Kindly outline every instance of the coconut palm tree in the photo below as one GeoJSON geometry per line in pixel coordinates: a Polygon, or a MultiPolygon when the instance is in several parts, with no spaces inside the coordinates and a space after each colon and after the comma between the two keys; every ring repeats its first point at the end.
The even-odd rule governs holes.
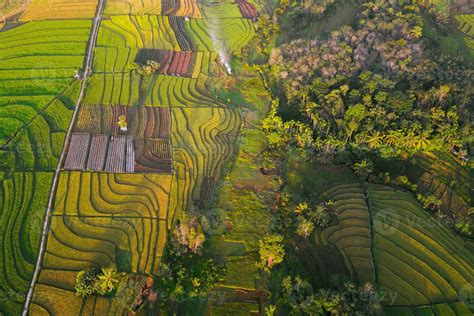
{"type": "Polygon", "coordinates": [[[379,148],[382,144],[383,137],[379,131],[377,131],[368,136],[367,143],[369,149],[375,149],[379,148]]]}
{"type": "Polygon", "coordinates": [[[111,268],[102,268],[102,273],[98,276],[100,289],[105,293],[110,292],[114,289],[116,283],[117,284],[118,282],[118,278],[117,280],[118,275],[116,270],[111,268]]]}
{"type": "Polygon", "coordinates": [[[399,144],[402,138],[402,136],[400,132],[395,130],[390,130],[386,136],[385,134],[384,140],[387,145],[391,146],[395,146],[399,144]]]}
{"type": "Polygon", "coordinates": [[[430,131],[424,131],[420,132],[417,136],[416,145],[416,147],[418,150],[422,150],[427,148],[429,144],[429,141],[430,131]]]}
{"type": "Polygon", "coordinates": [[[407,133],[407,134],[404,138],[404,145],[409,148],[415,148],[417,144],[416,136],[415,135],[413,131],[411,131],[407,133]]]}
{"type": "Polygon", "coordinates": [[[353,168],[355,174],[359,176],[364,180],[366,180],[368,177],[373,171],[373,165],[371,161],[369,160],[364,159],[362,161],[354,163],[353,168]]]}

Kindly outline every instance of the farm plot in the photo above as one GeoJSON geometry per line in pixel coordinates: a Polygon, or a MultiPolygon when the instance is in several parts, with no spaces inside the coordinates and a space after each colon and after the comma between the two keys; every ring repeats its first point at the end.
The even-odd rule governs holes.
{"type": "Polygon", "coordinates": [[[455,16],[456,20],[459,22],[460,30],[472,37],[474,37],[474,14],[470,14],[472,15],[459,15],[455,16]]]}
{"type": "Polygon", "coordinates": [[[20,97],[15,100],[19,105],[2,106],[1,101],[10,102],[8,98],[4,98],[0,97],[0,121],[4,120],[13,124],[15,121],[18,129],[12,131],[11,138],[5,141],[3,146],[0,150],[1,161],[0,165],[0,169],[24,171],[43,170],[54,170],[63,145],[65,134],[69,125],[69,121],[72,115],[72,109],[77,98],[80,82],[76,82],[62,94],[55,98],[51,96],[47,97],[20,97]],[[44,101],[44,107],[33,113],[33,100],[39,102],[44,101]],[[25,112],[31,115],[16,122],[25,112]]]}
{"type": "Polygon", "coordinates": [[[420,175],[411,176],[411,180],[417,183],[419,189],[422,194],[429,195],[433,195],[442,201],[440,208],[446,214],[452,214],[458,218],[461,218],[467,215],[471,206],[471,193],[474,186],[474,179],[472,176],[472,171],[462,165],[454,158],[446,154],[438,153],[435,155],[418,155],[416,158],[417,164],[424,172],[420,175]],[[451,185],[452,179],[458,179],[456,186],[451,185]]]}
{"type": "Polygon", "coordinates": [[[410,194],[387,187],[375,185],[368,185],[367,194],[374,227],[374,259],[377,265],[378,277],[378,285],[390,291],[398,293],[394,305],[419,305],[458,301],[462,296],[459,292],[466,286],[473,283],[474,276],[474,257],[464,245],[462,241],[456,237],[445,227],[433,219],[431,214],[423,210],[414,197],[410,194]]]}
{"type": "Polygon", "coordinates": [[[456,19],[459,23],[459,27],[462,32],[466,33],[466,36],[464,38],[464,42],[467,48],[469,49],[471,54],[470,58],[472,61],[474,54],[474,14],[470,14],[466,15],[459,15],[455,16],[456,19]]]}
{"type": "Polygon", "coordinates": [[[45,20],[68,19],[92,19],[94,16],[98,2],[97,0],[33,0],[28,3],[27,8],[20,18],[21,21],[45,20]]]}
{"type": "Polygon", "coordinates": [[[137,138],[135,139],[131,136],[119,135],[113,136],[102,134],[72,133],[70,144],[64,165],[64,170],[75,170],[104,171],[110,173],[130,173],[139,172],[168,173],[172,173],[172,163],[171,144],[169,139],[137,138]]]}
{"type": "Polygon", "coordinates": [[[171,136],[173,147],[173,155],[175,169],[183,174],[185,170],[189,172],[188,177],[184,181],[189,183],[190,191],[186,203],[199,199],[207,194],[202,189],[212,190],[212,185],[203,186],[205,179],[212,184],[220,176],[221,168],[224,163],[232,153],[232,147],[240,127],[241,121],[240,115],[234,109],[216,108],[172,108],[172,132],[171,136]]]}
{"type": "Polygon", "coordinates": [[[394,307],[384,308],[384,314],[388,316],[392,316],[405,315],[409,316],[411,315],[416,316],[453,315],[470,315],[472,314],[464,303],[460,302],[457,302],[448,304],[447,303],[430,305],[415,307],[394,307]]]}
{"type": "Polygon", "coordinates": [[[46,207],[53,175],[52,173],[26,173],[16,172],[9,178],[0,180],[0,231],[2,238],[0,257],[0,291],[1,295],[0,304],[0,314],[5,315],[19,315],[23,306],[23,302],[32,276],[41,236],[41,229],[46,207]]]}
{"type": "Polygon", "coordinates": [[[52,225],[48,240],[48,244],[43,266],[33,298],[33,304],[38,305],[31,310],[47,310],[49,314],[56,315],[60,314],[71,315],[119,315],[121,311],[113,306],[112,300],[106,298],[94,297],[83,299],[75,295],[74,287],[76,274],[80,271],[94,267],[104,267],[114,265],[122,271],[142,273],[156,273],[160,262],[166,236],[166,220],[146,218],[115,218],[73,217],[53,216],[52,225]]]}
{"type": "Polygon", "coordinates": [[[201,71],[202,60],[204,56],[204,52],[195,52],[185,51],[185,52],[148,49],[140,49],[135,59],[135,63],[144,64],[148,61],[157,61],[160,65],[158,72],[161,74],[182,77],[197,78],[201,71]]]}
{"type": "Polygon", "coordinates": [[[210,107],[217,104],[219,106],[218,101],[210,96],[208,90],[205,86],[205,81],[206,77],[200,76],[196,79],[190,78],[167,76],[157,74],[145,81],[139,75],[133,73],[112,74],[108,73],[96,74],[89,81],[84,103],[89,104],[135,106],[142,105],[149,106],[172,107],[210,107]]]}
{"type": "Polygon", "coordinates": [[[236,1],[239,7],[239,9],[243,17],[247,19],[251,19],[253,22],[257,22],[259,16],[257,11],[254,5],[244,0],[238,0],[236,1]]]}
{"type": "Polygon", "coordinates": [[[198,51],[224,51],[228,53],[232,53],[238,51],[246,45],[254,35],[255,30],[252,22],[248,19],[192,19],[189,21],[184,22],[184,26],[192,41],[196,46],[198,51]]]}
{"type": "Polygon", "coordinates": [[[133,62],[138,50],[137,48],[128,47],[108,46],[104,46],[100,47],[96,47],[94,53],[94,58],[93,69],[94,73],[109,72],[119,73],[122,72],[129,72],[135,69],[133,62]]]}
{"type": "Polygon", "coordinates": [[[63,171],[60,176],[59,185],[55,200],[54,215],[77,216],[103,216],[157,218],[164,221],[167,217],[168,202],[172,175],[146,174],[113,174],[90,172],[69,172],[63,171]]]}
{"type": "Polygon", "coordinates": [[[179,50],[180,46],[171,26],[169,17],[153,15],[144,15],[140,16],[132,15],[122,15],[118,16],[111,16],[109,20],[104,20],[101,24],[99,31],[97,47],[110,46],[140,48],[149,48],[173,50],[179,50]]]}
{"type": "Polygon", "coordinates": [[[375,279],[373,258],[370,250],[371,241],[370,221],[363,186],[359,183],[337,185],[326,192],[328,199],[334,201],[338,216],[338,223],[323,230],[320,235],[321,242],[326,245],[333,244],[337,246],[343,255],[347,266],[350,270],[352,279],[361,283],[368,282],[374,283],[375,279]]]}
{"type": "Polygon", "coordinates": [[[64,313],[68,315],[119,315],[123,311],[108,298],[94,297],[83,299],[76,296],[74,288],[76,275],[80,270],[96,267],[116,266],[120,271],[136,273],[156,273],[160,262],[166,240],[168,219],[174,216],[167,210],[171,195],[173,175],[115,174],[80,172],[62,172],[60,178],[55,200],[52,223],[43,264],[38,283],[36,287],[30,312],[41,314],[49,314],[64,313]]]}
{"type": "Polygon", "coordinates": [[[133,136],[135,138],[160,138],[164,139],[169,138],[171,120],[169,108],[141,106],[135,107],[113,106],[107,106],[86,104],[81,107],[75,124],[73,130],[77,133],[107,134],[116,135],[120,133],[133,136]],[[119,115],[125,115],[129,124],[129,132],[119,132],[117,124],[119,115]]]}
{"type": "Polygon", "coordinates": [[[159,15],[161,14],[161,0],[146,0],[142,1],[130,0],[110,0],[106,2],[104,14],[105,16],[112,15],[146,15],[150,14],[159,15]]]}
{"type": "Polygon", "coordinates": [[[84,105],[80,111],[74,129],[64,166],[64,170],[88,170],[120,173],[147,172],[172,173],[172,161],[170,137],[170,129],[171,119],[169,109],[165,108],[140,106],[134,107],[84,105]],[[118,130],[117,122],[120,115],[125,115],[129,123],[129,131],[123,132],[118,130]]]}
{"type": "Polygon", "coordinates": [[[197,3],[197,0],[162,0],[161,2],[162,10],[162,14],[165,15],[185,17],[192,18],[202,18],[201,12],[197,3]]]}
{"type": "Polygon", "coordinates": [[[30,315],[79,315],[84,316],[99,315],[103,316],[108,315],[121,315],[125,314],[129,311],[125,309],[124,310],[123,305],[108,297],[91,297],[83,299],[75,294],[75,291],[65,290],[52,286],[39,283],[37,286],[30,309],[30,315]]]}
{"type": "Polygon", "coordinates": [[[239,9],[239,5],[232,1],[227,1],[220,3],[216,4],[212,3],[201,3],[201,9],[203,18],[212,19],[217,19],[242,18],[242,14],[239,9]]]}
{"type": "Polygon", "coordinates": [[[19,170],[50,170],[61,147],[63,134],[67,128],[71,113],[72,105],[77,97],[77,83],[72,84],[74,72],[82,67],[88,35],[90,31],[90,21],[44,21],[42,22],[31,22],[10,30],[0,33],[0,40],[2,44],[0,51],[0,123],[0,146],[2,146],[3,156],[8,156],[9,168],[15,167],[19,170]],[[18,163],[9,163],[17,158],[18,163]]]}

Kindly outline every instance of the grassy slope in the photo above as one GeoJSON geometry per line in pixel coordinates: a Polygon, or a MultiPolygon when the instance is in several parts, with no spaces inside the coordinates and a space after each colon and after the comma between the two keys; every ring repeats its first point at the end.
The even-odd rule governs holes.
{"type": "MultiPolygon", "coordinates": [[[[244,112],[244,125],[238,142],[239,150],[234,160],[225,173],[224,180],[219,183],[215,202],[209,210],[218,210],[221,221],[227,219],[232,223],[232,229],[226,230],[221,223],[216,230],[212,238],[212,245],[223,257],[226,263],[227,271],[226,279],[220,286],[227,288],[244,288],[252,290],[258,289],[264,285],[259,282],[260,276],[255,264],[258,258],[258,241],[269,232],[271,217],[267,205],[279,185],[273,176],[264,176],[259,169],[263,162],[261,153],[264,148],[264,135],[259,125],[259,121],[269,104],[269,98],[257,77],[253,74],[239,73],[240,80],[234,90],[241,91],[241,95],[234,100],[247,108],[244,112]]],[[[223,315],[232,310],[235,315],[248,315],[250,310],[256,310],[257,305],[228,303],[222,306],[213,306],[213,315],[223,315]]]]}

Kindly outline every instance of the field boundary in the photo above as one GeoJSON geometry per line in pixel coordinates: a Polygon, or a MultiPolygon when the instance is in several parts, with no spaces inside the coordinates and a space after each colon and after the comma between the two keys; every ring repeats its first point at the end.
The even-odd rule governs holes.
{"type": "Polygon", "coordinates": [[[81,89],[76,104],[65,139],[61,155],[57,164],[50,193],[41,236],[41,240],[34,272],[30,283],[22,312],[22,316],[27,316],[32,299],[34,291],[38,278],[46,248],[47,241],[52,217],[52,212],[54,199],[57,187],[62,164],[65,158],[71,133],[83,98],[87,80],[89,73],[92,69],[93,53],[97,40],[99,28],[103,13],[106,0],[99,0],[99,1],[93,21],[91,32],[84,62],[81,89]]]}
{"type": "Polygon", "coordinates": [[[368,215],[370,228],[370,241],[371,239],[370,251],[372,259],[372,263],[374,270],[374,283],[378,285],[378,267],[376,263],[375,254],[375,236],[372,212],[367,189],[367,183],[362,183],[364,196],[364,200],[367,206],[368,215]]]}

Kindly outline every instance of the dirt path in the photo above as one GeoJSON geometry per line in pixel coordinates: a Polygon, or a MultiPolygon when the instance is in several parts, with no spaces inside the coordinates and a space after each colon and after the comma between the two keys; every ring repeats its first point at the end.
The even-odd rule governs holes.
{"type": "Polygon", "coordinates": [[[74,111],[65,139],[61,155],[56,168],[53,180],[52,188],[50,193],[44,222],[42,232],[40,246],[33,276],[29,287],[24,306],[22,316],[27,316],[32,299],[34,291],[42,264],[46,248],[47,240],[50,228],[54,198],[58,186],[58,182],[62,164],[63,164],[67,151],[72,130],[79,108],[84,96],[84,92],[86,87],[86,83],[88,76],[91,71],[93,59],[93,53],[97,40],[98,33],[106,0],[99,0],[95,16],[94,17],[91,31],[86,53],[84,65],[84,70],[81,79],[81,88],[74,111]]]}

